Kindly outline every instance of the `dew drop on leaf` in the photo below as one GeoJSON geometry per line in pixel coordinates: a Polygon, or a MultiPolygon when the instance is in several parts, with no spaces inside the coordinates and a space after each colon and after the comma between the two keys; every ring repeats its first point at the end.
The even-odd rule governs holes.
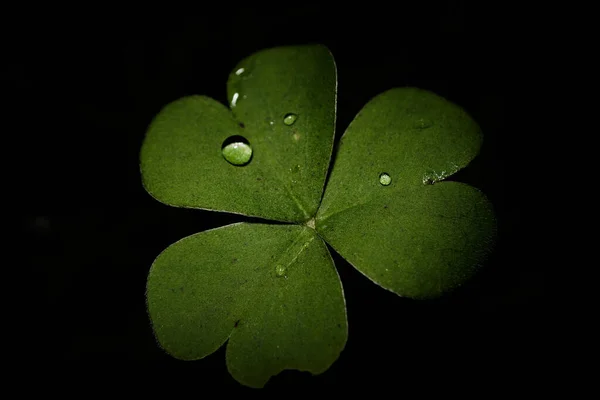
{"type": "Polygon", "coordinates": [[[379,181],[381,185],[386,186],[390,185],[392,179],[390,175],[384,172],[385,173],[381,173],[379,177],[379,181]]]}
{"type": "Polygon", "coordinates": [[[292,168],[290,168],[290,170],[292,173],[292,183],[295,184],[297,183],[297,178],[301,168],[300,165],[297,165],[292,168]]]}
{"type": "Polygon", "coordinates": [[[284,124],[290,126],[294,124],[298,117],[297,115],[292,113],[289,113],[285,115],[283,120],[284,124]]]}
{"type": "Polygon", "coordinates": [[[230,164],[238,166],[242,166],[248,164],[252,157],[253,152],[248,140],[241,136],[237,135],[228,138],[223,142],[222,147],[222,155],[230,164]]]}
{"type": "Polygon", "coordinates": [[[286,271],[286,267],[282,265],[277,265],[275,269],[275,272],[278,277],[282,277],[285,275],[286,271]]]}
{"type": "Polygon", "coordinates": [[[433,124],[432,122],[426,119],[422,118],[420,118],[416,123],[414,126],[417,129],[425,129],[430,128],[433,124]]]}
{"type": "MultiPolygon", "coordinates": [[[[444,170],[440,171],[440,172],[432,170],[427,170],[422,180],[423,184],[430,185],[435,183],[444,179],[450,175],[455,171],[453,171],[447,170],[449,171],[444,170]]],[[[458,166],[454,165],[456,171],[457,169],[458,171],[458,166]]]]}

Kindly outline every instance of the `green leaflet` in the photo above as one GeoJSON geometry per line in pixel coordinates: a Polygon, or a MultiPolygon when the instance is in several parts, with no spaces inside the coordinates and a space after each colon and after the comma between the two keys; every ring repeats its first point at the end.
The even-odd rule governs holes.
{"type": "Polygon", "coordinates": [[[285,369],[297,369],[317,374],[326,370],[335,360],[344,347],[347,336],[346,311],[341,283],[327,249],[313,229],[296,225],[273,225],[240,223],[199,233],[180,240],[161,253],[152,266],[148,279],[147,294],[148,309],[157,339],[167,352],[177,358],[187,360],[200,359],[215,351],[228,339],[226,358],[229,371],[239,382],[252,387],[262,387],[270,377],[285,369]]]}
{"type": "Polygon", "coordinates": [[[415,298],[434,298],[453,289],[471,277],[490,249],[495,235],[495,220],[491,205],[481,192],[465,184],[442,181],[465,166],[478,154],[482,137],[478,126],[463,109],[432,93],[414,88],[394,88],[372,99],[357,116],[343,136],[327,187],[323,190],[334,135],[337,80],[334,59],[324,46],[295,46],[263,50],[241,61],[231,72],[227,85],[230,108],[204,96],[187,96],[168,105],[153,119],[141,150],[140,165],[144,187],[156,199],[168,205],[225,211],[293,223],[286,225],[240,223],[192,235],[168,247],[153,263],[147,282],[147,305],[155,334],[162,347],[174,357],[187,360],[201,359],[227,342],[226,362],[231,375],[245,386],[260,387],[283,369],[297,369],[317,374],[326,370],[338,357],[347,339],[346,311],[341,283],[323,239],[372,281],[400,295],[415,298]]]}
{"type": "Polygon", "coordinates": [[[331,154],[335,120],[336,82],[335,64],[329,51],[324,46],[299,46],[263,50],[243,60],[232,72],[227,85],[233,112],[214,100],[203,96],[193,96],[180,99],[164,107],[151,123],[141,150],[141,168],[144,186],[151,195],[163,203],[174,206],[224,211],[282,221],[297,222],[306,221],[315,214],[319,204],[331,154]],[[222,152],[222,145],[230,136],[243,136],[249,143],[253,152],[251,161],[242,167],[227,162],[222,152]],[[296,116],[290,125],[290,112],[296,116]]]}
{"type": "Polygon", "coordinates": [[[483,259],[494,237],[495,223],[491,206],[483,194],[468,185],[452,182],[436,183],[467,165],[478,152],[482,141],[479,127],[461,108],[430,92],[413,88],[391,89],[376,97],[363,108],[342,137],[336,161],[316,221],[316,229],[332,247],[364,274],[378,284],[402,296],[417,298],[437,297],[461,284],[472,275],[476,267],[483,259]],[[388,174],[391,180],[388,185],[381,185],[381,173],[388,174]]]}
{"type": "Polygon", "coordinates": [[[459,286],[472,276],[476,268],[483,260],[494,236],[495,223],[491,206],[482,193],[467,185],[455,182],[444,182],[420,188],[407,188],[406,192],[398,192],[376,198],[332,215],[324,221],[317,220],[317,230],[331,246],[356,268],[376,283],[402,296],[421,299],[438,297],[446,292],[459,286]]]}

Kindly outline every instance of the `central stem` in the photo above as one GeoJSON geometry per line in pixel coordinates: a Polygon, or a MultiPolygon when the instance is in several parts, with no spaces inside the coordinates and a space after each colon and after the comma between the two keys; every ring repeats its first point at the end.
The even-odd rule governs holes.
{"type": "Polygon", "coordinates": [[[314,217],[310,219],[305,223],[305,226],[309,227],[313,229],[315,229],[315,219],[314,217]]]}

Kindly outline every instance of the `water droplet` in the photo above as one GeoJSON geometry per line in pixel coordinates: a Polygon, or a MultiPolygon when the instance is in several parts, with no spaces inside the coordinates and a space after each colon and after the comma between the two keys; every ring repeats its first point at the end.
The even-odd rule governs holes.
{"type": "Polygon", "coordinates": [[[436,172],[430,169],[428,169],[424,175],[422,181],[422,183],[426,185],[430,185],[434,183],[436,180],[437,175],[436,172]]]}
{"type": "Polygon", "coordinates": [[[243,74],[245,70],[244,68],[240,68],[234,73],[238,76],[242,74],[242,72],[243,74]]]}
{"type": "Polygon", "coordinates": [[[415,123],[414,127],[417,129],[425,129],[429,128],[434,125],[433,124],[432,122],[426,119],[422,118],[421,118],[415,123]]]}
{"type": "Polygon", "coordinates": [[[284,124],[289,126],[294,124],[298,117],[297,115],[292,113],[289,113],[285,115],[283,120],[284,124]]]}
{"type": "Polygon", "coordinates": [[[250,161],[252,157],[253,152],[251,147],[248,141],[244,137],[236,135],[228,138],[223,142],[222,147],[222,155],[227,161],[233,165],[240,166],[246,165],[250,161]]]}
{"type": "Polygon", "coordinates": [[[272,125],[274,124],[274,121],[270,121],[269,124],[272,125]]]}
{"type": "Polygon", "coordinates": [[[289,169],[292,174],[292,183],[294,184],[298,183],[297,179],[301,169],[300,165],[297,165],[289,169]]]}
{"type": "Polygon", "coordinates": [[[447,177],[452,173],[451,171],[441,170],[443,171],[439,172],[432,170],[427,170],[427,171],[424,175],[422,180],[423,184],[427,184],[430,185],[443,180],[447,177]]]}
{"type": "Polygon", "coordinates": [[[286,267],[282,265],[277,265],[275,269],[275,272],[278,277],[282,277],[285,275],[286,271],[286,267]]]}
{"type": "Polygon", "coordinates": [[[233,94],[231,104],[232,107],[235,107],[238,99],[239,97],[239,92],[238,94],[237,92],[233,94]]]}
{"type": "Polygon", "coordinates": [[[392,179],[390,175],[384,172],[380,174],[379,179],[380,184],[384,186],[387,186],[391,184],[392,179]]]}

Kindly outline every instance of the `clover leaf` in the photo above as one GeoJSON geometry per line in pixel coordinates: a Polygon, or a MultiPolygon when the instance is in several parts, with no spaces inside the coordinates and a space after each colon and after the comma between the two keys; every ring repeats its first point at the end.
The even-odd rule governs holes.
{"type": "Polygon", "coordinates": [[[491,205],[482,193],[469,185],[443,180],[463,168],[478,154],[482,139],[479,127],[464,110],[433,93],[415,88],[394,88],[372,99],[358,114],[341,139],[326,187],[325,182],[331,156],[335,125],[337,81],[335,63],[328,49],[320,45],[271,48],[254,54],[240,62],[230,74],[227,86],[230,108],[202,95],[182,98],[164,107],[150,125],[140,153],[142,180],[147,191],[156,199],[171,206],[230,212],[282,222],[274,224],[241,222],[189,236],[168,247],[157,257],[150,270],[147,285],[147,306],[155,335],[162,348],[176,359],[200,360],[227,342],[226,363],[233,378],[249,387],[263,387],[270,377],[287,368],[322,374],[335,361],[345,346],[348,330],[343,288],[325,242],[373,282],[399,295],[418,299],[435,298],[456,288],[472,276],[488,252],[495,236],[495,220],[491,205]]]}

